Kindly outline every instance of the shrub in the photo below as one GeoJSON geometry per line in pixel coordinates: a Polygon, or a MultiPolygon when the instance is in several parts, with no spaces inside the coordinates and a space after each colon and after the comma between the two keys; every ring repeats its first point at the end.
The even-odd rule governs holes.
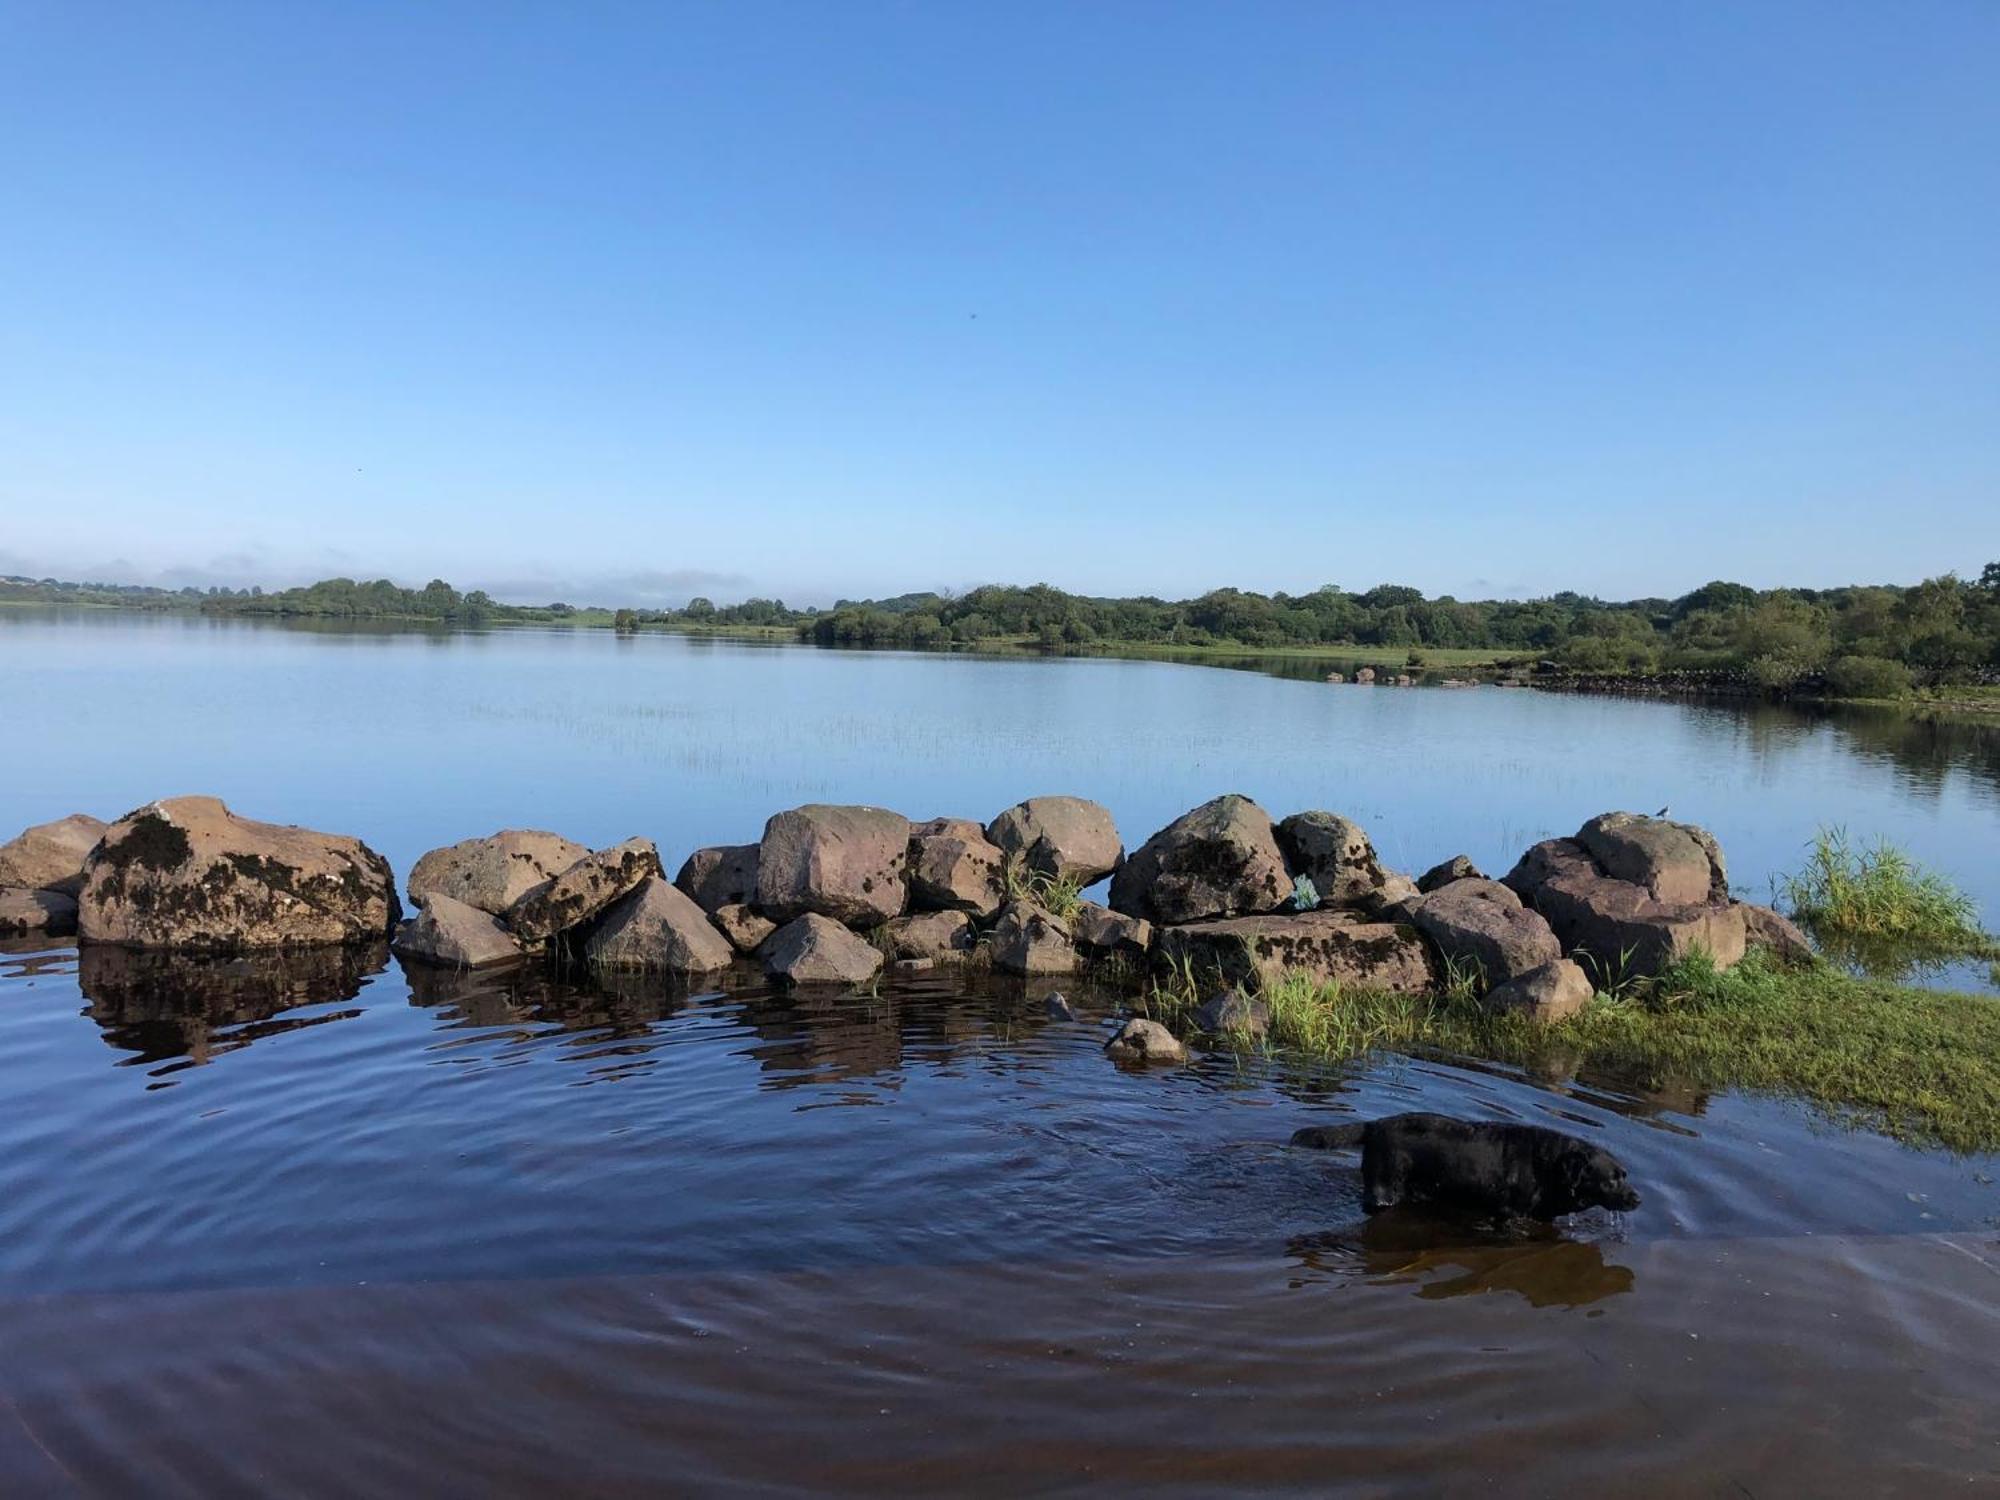
{"type": "Polygon", "coordinates": [[[1827,682],[1836,695],[1853,698],[1895,698],[1906,694],[1912,686],[1912,674],[1901,663],[1878,657],[1847,654],[1836,659],[1827,669],[1827,682]]]}
{"type": "Polygon", "coordinates": [[[1975,902],[1943,876],[1917,867],[1904,852],[1881,840],[1868,850],[1855,849],[1843,828],[1822,828],[1811,845],[1804,870],[1781,880],[1780,887],[1798,919],[1821,934],[1844,938],[1919,944],[1950,952],[1985,953],[1993,942],[1978,926],[1975,902]]]}

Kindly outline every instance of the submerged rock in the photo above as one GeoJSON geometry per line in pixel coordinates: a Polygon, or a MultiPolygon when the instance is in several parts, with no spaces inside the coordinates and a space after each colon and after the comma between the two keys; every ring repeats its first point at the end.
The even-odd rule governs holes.
{"type": "Polygon", "coordinates": [[[1529,970],[1490,991],[1484,998],[1485,1007],[1497,1013],[1514,1013],[1544,1023],[1559,1021],[1580,1012],[1594,996],[1594,987],[1582,967],[1569,959],[1559,958],[1529,970]]]}
{"type": "Polygon", "coordinates": [[[1079,887],[1088,886],[1116,869],[1123,853],[1120,838],[1110,812],[1098,803],[1071,796],[1047,796],[1028,799],[999,814],[986,829],[987,838],[1006,855],[1017,858],[1025,868],[1047,876],[1075,881],[1079,887]]]}
{"type": "Polygon", "coordinates": [[[1271,1013],[1268,1004],[1260,998],[1249,997],[1233,989],[1212,997],[1196,1010],[1193,1020],[1198,1029],[1211,1036],[1233,1036],[1251,1039],[1263,1039],[1270,1029],[1271,1013]]]}
{"type": "Polygon", "coordinates": [[[1015,975],[1073,974],[1080,966],[1080,958],[1067,925],[1040,906],[1026,900],[1009,903],[1002,911],[989,939],[994,967],[1015,975]]]}
{"type": "Polygon", "coordinates": [[[1158,923],[1184,923],[1245,913],[1272,912],[1294,889],[1268,814],[1248,797],[1228,793],[1190,811],[1154,835],[1120,867],[1111,884],[1110,904],[1115,910],[1158,923]]]}
{"type": "Polygon", "coordinates": [[[907,901],[906,864],[911,825],[901,815],[874,807],[814,804],[779,813],[768,821],[759,851],[756,906],[766,915],[782,923],[807,914],[818,914],[854,926],[872,926],[903,913],[907,901]]]}
{"type": "Polygon", "coordinates": [[[1377,897],[1388,879],[1368,836],[1359,825],[1335,813],[1315,810],[1290,815],[1275,826],[1275,839],[1292,875],[1309,880],[1325,906],[1354,905],[1377,897]]]}
{"type": "Polygon", "coordinates": [[[111,824],[87,860],[77,919],[84,939],[136,947],[223,950],[348,943],[386,938],[401,912],[388,862],[355,838],[241,818],[216,798],[192,796],[152,803],[111,824]]]}
{"type": "Polygon", "coordinates": [[[0,887],[53,891],[72,897],[81,891],[85,862],[109,826],[102,821],[86,814],[74,814],[55,821],[32,826],[0,846],[0,887]]]}
{"type": "Polygon", "coordinates": [[[525,955],[521,944],[493,915],[432,889],[417,917],[400,924],[391,943],[392,951],[401,959],[454,968],[478,968],[518,961],[525,955]]]}
{"type": "Polygon", "coordinates": [[[584,957],[594,967],[674,973],[706,973],[726,968],[733,961],[735,949],[692,898],[661,876],[652,876],[608,908],[584,942],[584,957]]]}
{"type": "Polygon", "coordinates": [[[1480,990],[1504,983],[1562,957],[1562,948],[1546,919],[1525,907],[1513,890],[1497,882],[1480,879],[1456,880],[1423,898],[1414,909],[1414,924],[1434,943],[1449,965],[1470,966],[1478,972],[1480,990]]]}
{"type": "Polygon", "coordinates": [[[413,905],[423,907],[434,892],[489,914],[502,914],[530,890],[589,855],[589,848],[548,831],[508,829],[487,837],[470,839],[425,853],[410,872],[406,890],[413,905]]]}
{"type": "Polygon", "coordinates": [[[880,950],[832,918],[810,912],[779,929],[760,950],[766,973],[791,984],[861,984],[877,976],[885,961],[880,950]]]}
{"type": "Polygon", "coordinates": [[[695,850],[682,865],[674,880],[676,887],[712,916],[725,906],[753,904],[757,895],[759,844],[712,846],[695,850]]]}
{"type": "Polygon", "coordinates": [[[1105,1045],[1105,1053],[1118,1062],[1138,1065],[1184,1063],[1187,1059],[1187,1052],[1183,1043],[1164,1026],[1149,1019],[1135,1018],[1128,1021],[1105,1045]]]}
{"type": "Polygon", "coordinates": [[[77,902],[74,897],[55,890],[0,887],[0,937],[38,933],[54,937],[72,935],[77,929],[77,902]]]}
{"type": "Polygon", "coordinates": [[[753,952],[777,930],[778,925],[746,905],[733,903],[718,907],[711,915],[711,921],[738,952],[747,954],[753,952]]]}
{"type": "Polygon", "coordinates": [[[654,842],[637,837],[589,854],[527,892],[505,913],[505,922],[518,939],[529,945],[540,944],[592,921],[613,904],[662,872],[654,842]]]}
{"type": "Polygon", "coordinates": [[[1337,983],[1345,987],[1403,994],[1427,993],[1438,987],[1438,968],[1430,949],[1414,930],[1406,926],[1363,921],[1348,913],[1323,909],[1315,912],[1241,917],[1161,928],[1154,950],[1156,968],[1190,969],[1200,982],[1239,985],[1254,982],[1267,970],[1295,969],[1322,983],[1337,983]]]}

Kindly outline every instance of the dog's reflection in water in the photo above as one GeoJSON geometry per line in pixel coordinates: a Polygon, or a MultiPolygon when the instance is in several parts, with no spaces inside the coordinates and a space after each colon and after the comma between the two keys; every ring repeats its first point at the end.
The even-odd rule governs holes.
{"type": "Polygon", "coordinates": [[[1300,1264],[1295,1287],[1336,1278],[1342,1281],[1361,1279],[1380,1285],[1411,1285],[1419,1298],[1432,1299],[1499,1292],[1516,1294],[1535,1307],[1582,1307],[1632,1290],[1636,1279],[1631,1268],[1607,1262],[1598,1243],[1568,1238],[1551,1225],[1516,1222],[1506,1227],[1409,1208],[1398,1208],[1375,1214],[1347,1229],[1293,1238],[1286,1253],[1300,1264]]]}

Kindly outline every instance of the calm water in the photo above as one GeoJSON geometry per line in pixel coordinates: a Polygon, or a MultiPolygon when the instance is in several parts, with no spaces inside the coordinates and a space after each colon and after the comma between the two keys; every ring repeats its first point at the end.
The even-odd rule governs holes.
{"type": "MultiPolygon", "coordinates": [[[[0,1486],[9,1494],[423,1494],[861,1491],[1431,1492],[1926,1493],[2000,1486],[2000,1160],[1913,1151],[1766,1099],[1406,1061],[1317,1071],[1216,1055],[1174,1072],[1121,1073],[1099,1054],[1114,1003],[1079,993],[1081,1022],[1048,1023],[1039,988],[925,976],[865,997],[783,997],[743,972],[702,991],[407,974],[379,952],[203,966],[24,944],[0,958],[0,1486]],[[1350,1164],[1280,1145],[1299,1123],[1419,1106],[1556,1123],[1597,1136],[1628,1163],[1645,1205],[1510,1242],[1427,1221],[1364,1221],[1350,1164]]],[[[608,635],[331,633],[102,615],[64,621],[0,612],[1,826],[210,790],[248,814],[360,833],[404,869],[426,847],[509,824],[549,826],[594,843],[648,833],[671,863],[696,842],[752,839],[770,810],[817,798],[984,816],[1032,791],[1075,791],[1111,805],[1130,843],[1217,790],[1350,812],[1408,869],[1463,850],[1488,867],[1606,807],[1672,807],[1719,833],[1742,888],[1757,892],[1823,820],[1890,835],[1969,885],[2000,918],[2000,751],[1991,732],[1484,691],[1362,689],[1163,664],[846,654],[608,635]]]]}

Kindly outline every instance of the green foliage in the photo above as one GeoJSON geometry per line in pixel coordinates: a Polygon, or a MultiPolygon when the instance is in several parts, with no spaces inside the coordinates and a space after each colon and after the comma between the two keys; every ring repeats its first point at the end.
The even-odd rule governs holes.
{"type": "Polygon", "coordinates": [[[1074,877],[1056,876],[1031,869],[1017,860],[1009,859],[1004,865],[1002,875],[1004,889],[1008,900],[1025,900],[1035,903],[1057,918],[1066,919],[1073,915],[1081,904],[1081,885],[1074,877]]]}
{"type": "Polygon", "coordinates": [[[1985,952],[1992,940],[1979,928],[1974,900],[1941,875],[1920,869],[1907,855],[1883,839],[1867,850],[1855,847],[1842,827],[1821,828],[1809,848],[1805,868],[1780,880],[1780,888],[1798,920],[1818,936],[1925,945],[1943,952],[1985,952]]]}
{"type": "Polygon", "coordinates": [[[1886,699],[1902,697],[1910,691],[1913,684],[1912,673],[1902,663],[1875,656],[1845,655],[1832,662],[1827,670],[1828,685],[1836,695],[1847,698],[1886,699]]]}

